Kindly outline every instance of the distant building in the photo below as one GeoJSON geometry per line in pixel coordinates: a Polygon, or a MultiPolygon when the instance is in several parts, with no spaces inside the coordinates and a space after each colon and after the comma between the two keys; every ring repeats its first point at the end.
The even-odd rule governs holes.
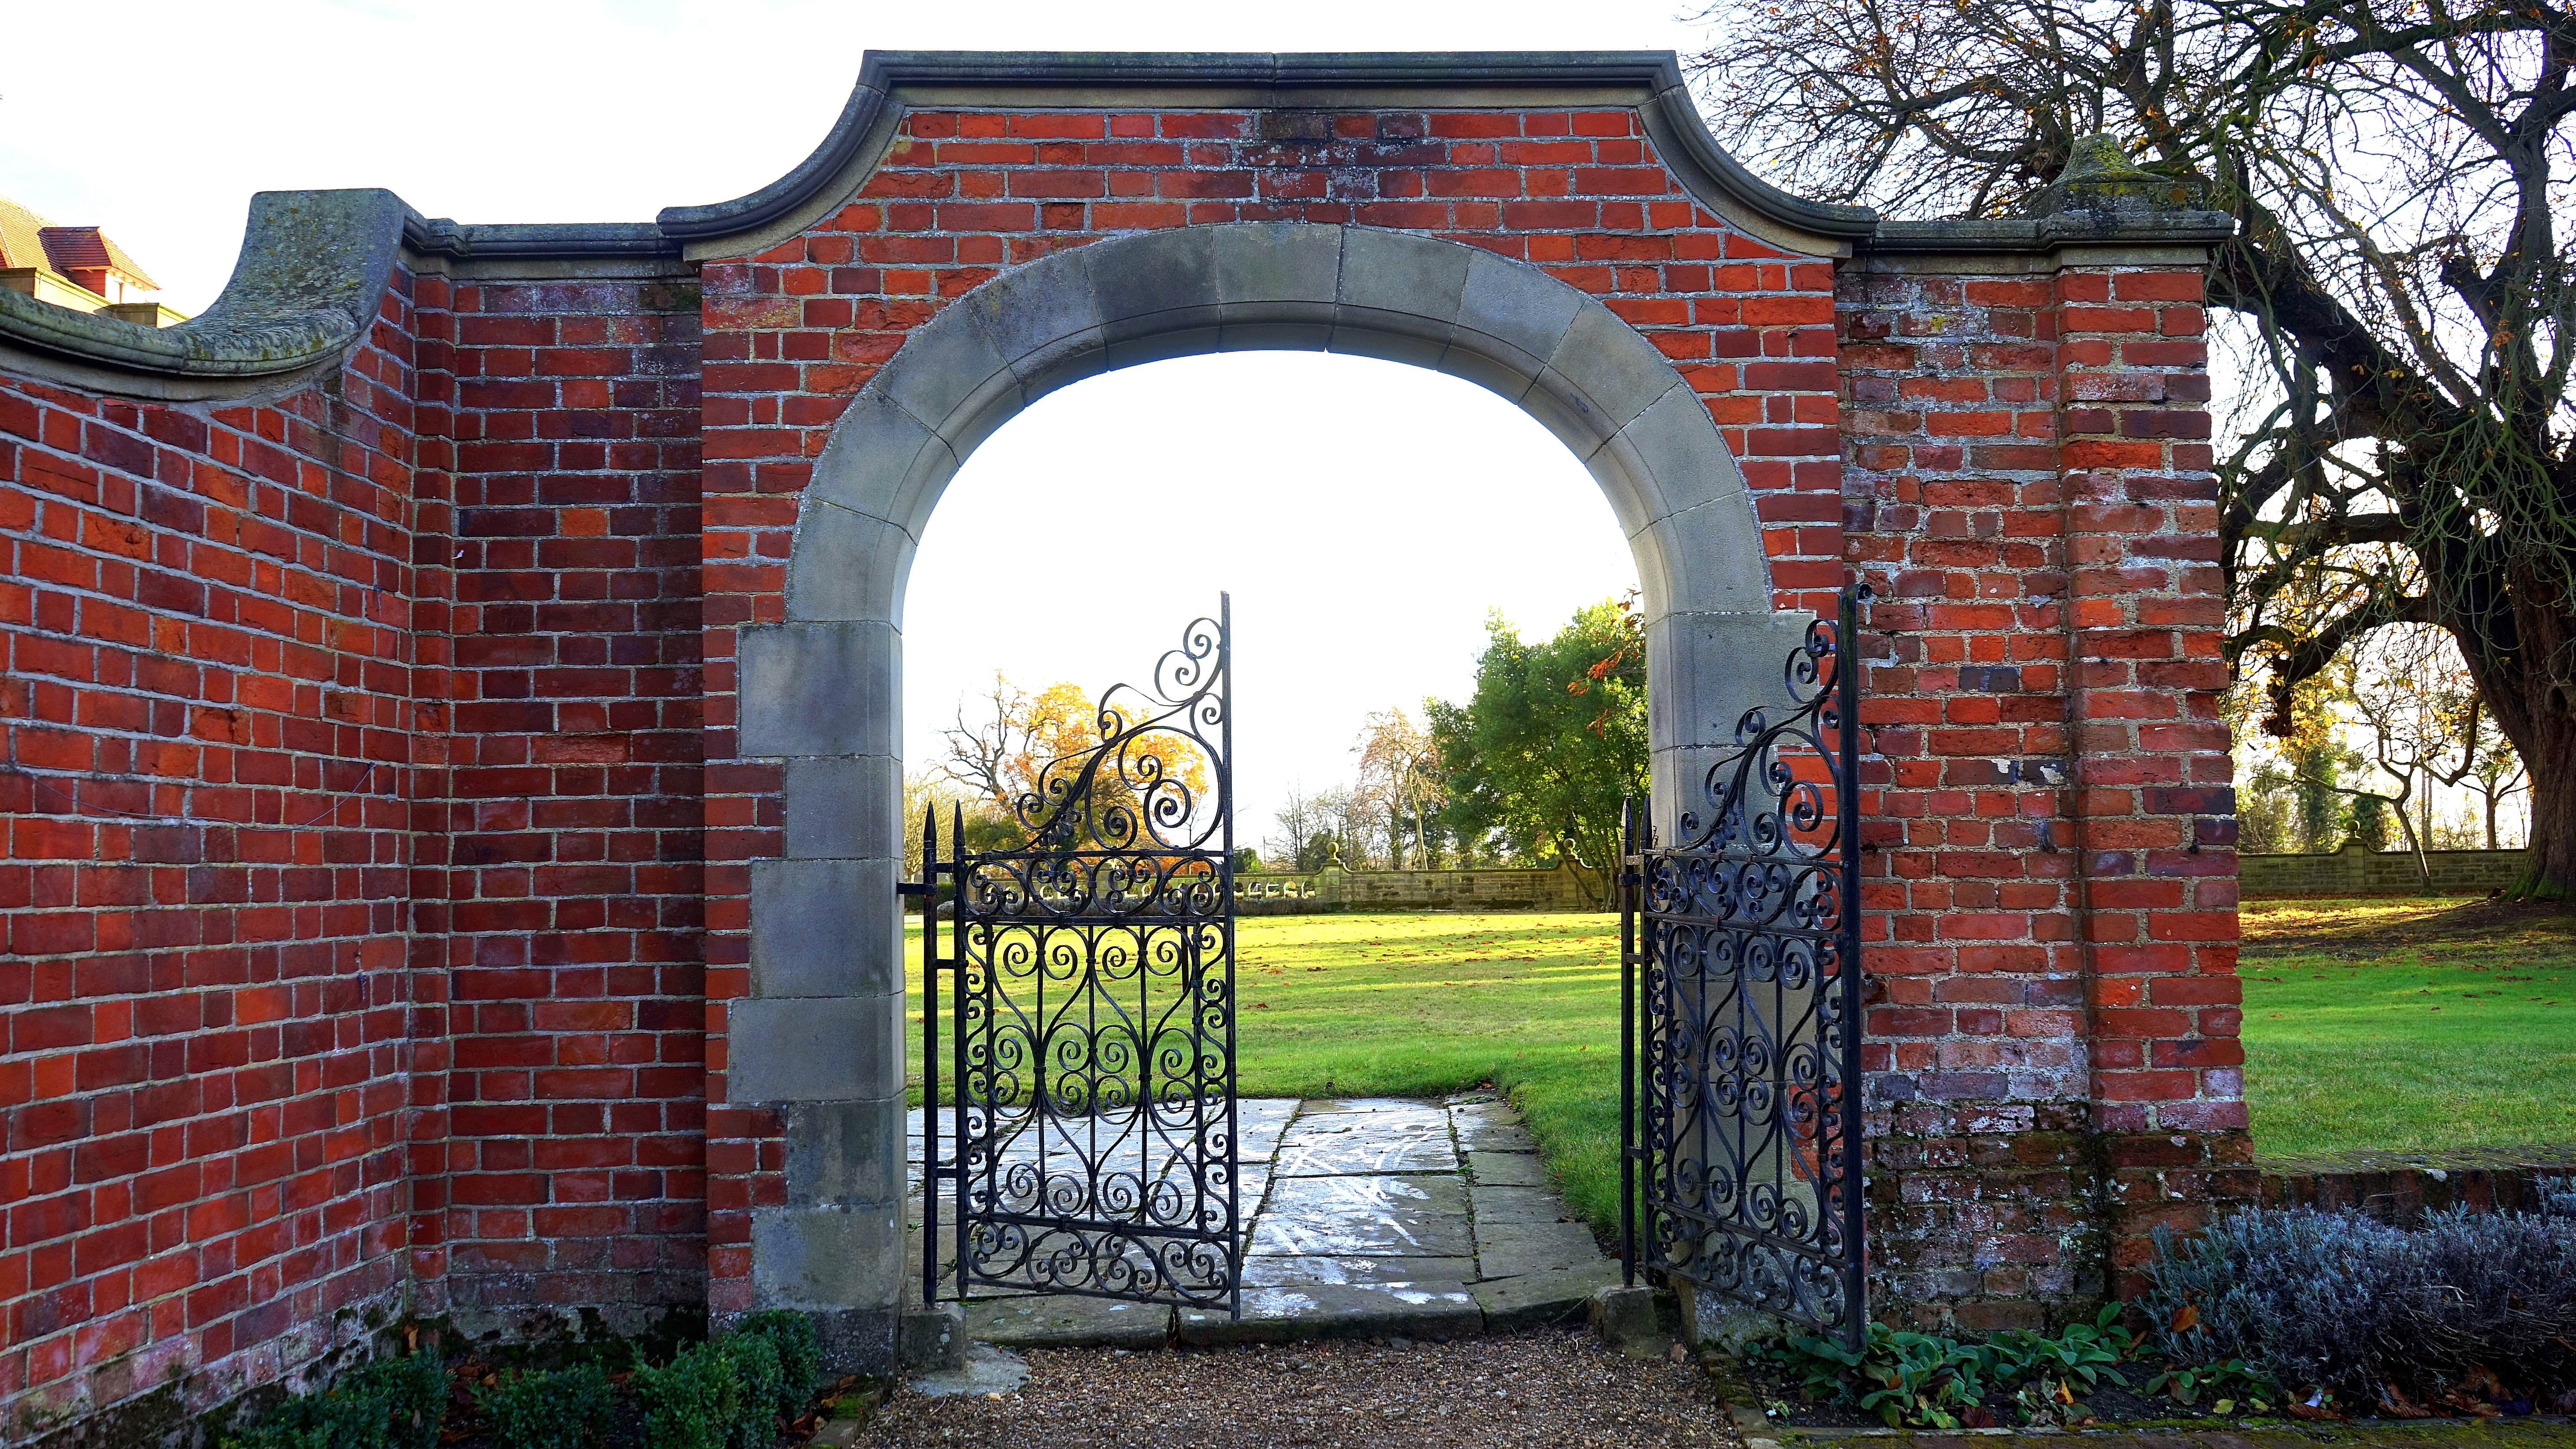
{"type": "Polygon", "coordinates": [[[83,312],[102,313],[145,326],[164,327],[185,320],[184,316],[152,298],[159,288],[134,259],[95,226],[58,226],[6,197],[0,197],[0,287],[83,312]]]}

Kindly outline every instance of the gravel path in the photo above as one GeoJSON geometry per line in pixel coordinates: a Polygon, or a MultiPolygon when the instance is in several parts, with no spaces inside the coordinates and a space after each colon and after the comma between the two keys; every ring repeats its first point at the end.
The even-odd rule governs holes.
{"type": "Polygon", "coordinates": [[[1017,1392],[996,1399],[932,1398],[899,1391],[857,1440],[860,1446],[979,1445],[1002,1449],[1270,1449],[1274,1446],[1400,1446],[1404,1449],[1502,1449],[1541,1445],[1553,1449],[1693,1449],[1741,1445],[1707,1379],[1695,1366],[1627,1360],[1583,1331],[1567,1329],[1429,1342],[1341,1342],[1144,1352],[1086,1349],[1028,1351],[1029,1382],[1017,1392]]]}

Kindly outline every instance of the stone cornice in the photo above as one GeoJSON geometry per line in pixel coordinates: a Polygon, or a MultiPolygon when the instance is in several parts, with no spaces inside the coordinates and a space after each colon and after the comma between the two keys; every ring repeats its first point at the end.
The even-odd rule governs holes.
{"type": "Polygon", "coordinates": [[[864,181],[874,142],[907,102],[1135,106],[1166,104],[1268,108],[1335,105],[1469,107],[1558,103],[1635,106],[1667,163],[1697,199],[1765,240],[1811,255],[1841,255],[1876,226],[1876,214],[1864,208],[1821,204],[1792,196],[1753,175],[1720,148],[1691,104],[1676,55],[1666,52],[1190,53],[871,52],[833,130],[804,161],[776,181],[733,201],[661,211],[659,226],[699,256],[728,254],[734,237],[774,237],[781,227],[816,216],[864,181]]]}

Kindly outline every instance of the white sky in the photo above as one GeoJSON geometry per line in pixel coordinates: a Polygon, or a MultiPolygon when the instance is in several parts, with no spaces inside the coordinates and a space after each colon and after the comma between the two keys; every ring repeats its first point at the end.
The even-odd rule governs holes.
{"type": "Polygon", "coordinates": [[[905,615],[907,759],[933,761],[960,695],[985,692],[997,667],[1030,690],[1064,678],[1096,691],[1116,681],[1143,682],[1187,621],[1233,594],[1237,842],[1259,844],[1288,785],[1318,789],[1354,774],[1353,742],[1368,712],[1400,704],[1419,719],[1422,697],[1466,698],[1488,608],[1499,608],[1529,635],[1550,633],[1579,607],[1635,586],[1635,568],[1605,499],[1565,447],[1519,409],[1468,383],[1401,364],[1317,353],[1239,353],[1153,364],[1087,380],[1048,396],[1000,430],[967,461],[934,515],[915,563],[905,615]],[[1109,597],[1082,600],[1093,579],[1109,597]]]}
{"type": "MultiPolygon", "coordinates": [[[[72,62],[58,46],[0,45],[0,192],[63,224],[100,224],[152,272],[181,311],[202,310],[229,275],[252,191],[382,185],[424,214],[474,222],[648,220],[661,206],[727,200],[769,182],[805,156],[839,113],[865,49],[1283,50],[1694,49],[1701,35],[1676,18],[1693,0],[1431,0],[1313,0],[1294,6],[1167,0],[780,3],[571,0],[241,0],[217,4],[128,0],[105,49],[72,62]]],[[[1599,493],[1564,449],[1507,403],[1439,375],[1357,359],[1282,354],[1193,359],[1096,379],[1051,397],[995,435],[962,471],[926,539],[908,604],[908,754],[922,764],[958,700],[1001,668],[1031,686],[1064,677],[1094,687],[1142,672],[1188,618],[1230,587],[1237,622],[1238,838],[1258,842],[1287,783],[1321,788],[1349,775],[1351,738],[1369,710],[1465,692],[1489,607],[1536,633],[1634,582],[1633,566],[1599,493]],[[1014,581],[1064,558],[1113,562],[1128,601],[1078,617],[1014,581]],[[1147,500],[1151,526],[1118,504],[1147,500]]]]}

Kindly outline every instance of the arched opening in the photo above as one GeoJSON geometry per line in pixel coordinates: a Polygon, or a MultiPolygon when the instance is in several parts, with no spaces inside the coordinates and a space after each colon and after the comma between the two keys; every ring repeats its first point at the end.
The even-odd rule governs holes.
{"type": "Polygon", "coordinates": [[[1570,449],[1600,487],[1635,558],[1653,692],[1648,731],[1658,791],[1719,749],[1807,630],[1805,615],[1776,614],[1751,498],[1701,399],[1653,347],[1595,300],[1538,269],[1471,248],[1364,228],[1265,224],[1184,229],[1099,243],[1014,270],[961,299],[914,335],[836,424],[801,506],[782,624],[742,629],[739,656],[740,753],[785,766],[784,855],[752,865],[750,910],[752,995],[728,1006],[728,1096],[783,1105],[788,1124],[788,1203],[754,1213],[754,1292],[769,1303],[884,1311],[902,1298],[902,933],[894,889],[900,866],[902,616],[908,576],[932,511],[963,459],[1029,402],[1080,378],[1169,357],[1249,349],[1347,352],[1447,371],[1510,399],[1570,449]]]}

